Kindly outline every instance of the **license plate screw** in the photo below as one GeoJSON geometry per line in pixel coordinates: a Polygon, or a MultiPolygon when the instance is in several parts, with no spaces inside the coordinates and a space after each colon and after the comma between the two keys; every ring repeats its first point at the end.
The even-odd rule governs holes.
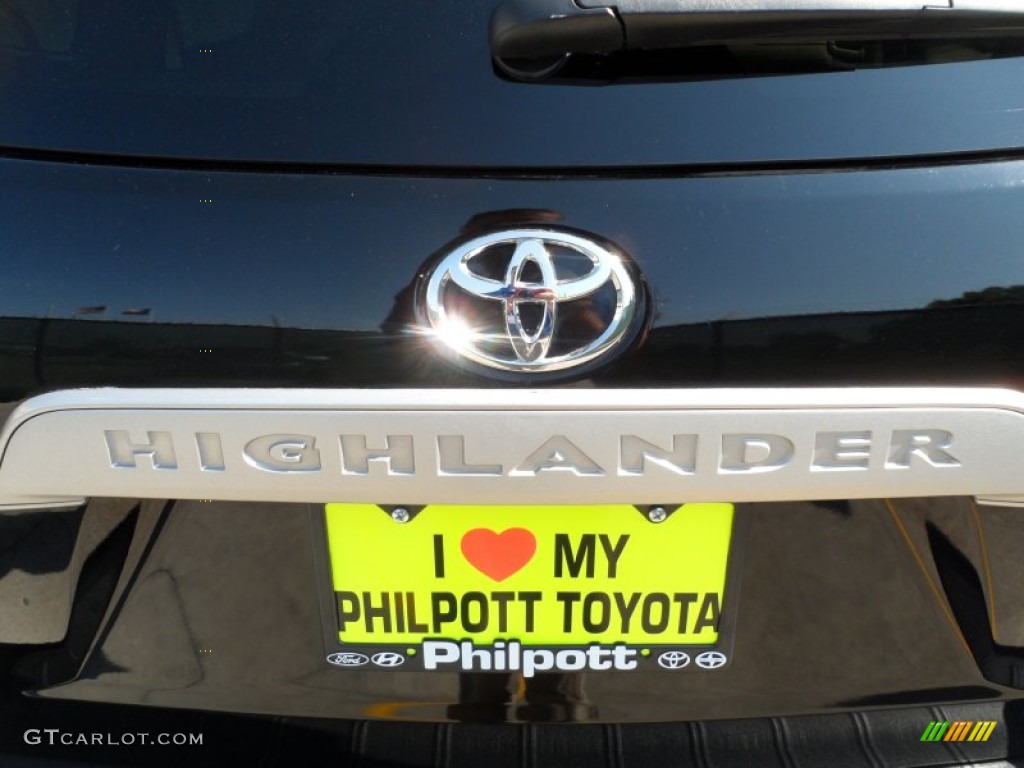
{"type": "Polygon", "coordinates": [[[408,510],[402,507],[398,507],[393,509],[390,514],[392,519],[396,522],[402,524],[406,523],[412,518],[408,510]]]}
{"type": "Polygon", "coordinates": [[[662,523],[668,516],[667,512],[663,507],[657,506],[650,509],[647,514],[649,520],[654,523],[662,523]]]}

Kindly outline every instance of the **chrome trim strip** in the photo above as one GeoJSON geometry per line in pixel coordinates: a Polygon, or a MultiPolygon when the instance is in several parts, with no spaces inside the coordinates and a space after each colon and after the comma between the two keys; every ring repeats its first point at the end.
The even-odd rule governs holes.
{"type": "Polygon", "coordinates": [[[67,509],[74,509],[84,506],[87,502],[87,498],[75,497],[43,497],[35,500],[27,499],[6,503],[0,503],[0,514],[6,514],[14,512],[22,512],[45,511],[67,509]]]}
{"type": "Polygon", "coordinates": [[[525,390],[345,390],[109,389],[60,391],[28,400],[13,412],[0,434],[0,506],[46,505],[51,498],[67,506],[89,496],[314,502],[353,501],[400,504],[448,503],[656,503],[710,500],[746,501],[948,495],[1024,496],[1024,475],[1018,455],[1024,442],[1024,394],[1010,390],[938,388],[868,389],[599,390],[564,388],[525,390]]]}

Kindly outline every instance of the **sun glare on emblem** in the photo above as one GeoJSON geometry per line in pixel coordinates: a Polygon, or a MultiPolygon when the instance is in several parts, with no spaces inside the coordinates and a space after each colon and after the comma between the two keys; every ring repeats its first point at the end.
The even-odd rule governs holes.
{"type": "Polygon", "coordinates": [[[472,365],[509,373],[537,374],[580,373],[590,367],[586,364],[609,359],[636,338],[644,323],[645,294],[635,265],[615,246],[570,230],[540,228],[500,231],[466,241],[445,254],[423,279],[418,296],[419,317],[437,343],[472,365]]]}

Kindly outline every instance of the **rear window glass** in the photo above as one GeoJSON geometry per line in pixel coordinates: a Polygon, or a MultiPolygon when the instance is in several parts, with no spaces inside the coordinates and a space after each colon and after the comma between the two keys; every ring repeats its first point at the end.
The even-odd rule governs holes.
{"type": "Polygon", "coordinates": [[[64,53],[71,49],[76,24],[78,9],[78,0],[11,0],[0,4],[0,45],[50,53],[64,53]]]}
{"type": "MultiPolygon", "coordinates": [[[[431,166],[608,165],[874,155],[896,151],[936,152],[1004,141],[970,115],[1019,107],[1013,83],[1023,66],[952,78],[940,72],[875,81],[843,76],[897,64],[945,63],[1000,58],[1020,53],[1014,42],[934,41],[922,44],[780,46],[767,55],[761,47],[731,46],[598,61],[575,60],[548,84],[512,82],[493,66],[488,41],[488,19],[499,0],[0,0],[0,147],[159,157],[431,166]],[[930,112],[933,126],[919,131],[912,118],[930,112]]],[[[1003,135],[1020,136],[1017,122],[1002,125],[1003,135]]]]}
{"type": "Polygon", "coordinates": [[[257,0],[176,0],[170,3],[151,2],[134,4],[128,13],[122,3],[90,0],[3,0],[0,4],[0,40],[6,46],[47,54],[66,53],[73,49],[88,56],[90,43],[103,41],[115,52],[124,43],[132,50],[131,43],[145,40],[153,45],[153,53],[167,52],[180,54],[201,45],[242,38],[252,33],[257,0]]]}
{"type": "Polygon", "coordinates": [[[42,84],[63,87],[206,93],[226,84],[251,94],[260,89],[280,87],[291,77],[293,87],[316,70],[309,68],[314,57],[322,54],[329,8],[340,9],[340,3],[305,3],[299,8],[294,3],[262,0],[150,0],[128,4],[115,0],[0,0],[0,43],[6,50],[9,70],[42,84]]]}

